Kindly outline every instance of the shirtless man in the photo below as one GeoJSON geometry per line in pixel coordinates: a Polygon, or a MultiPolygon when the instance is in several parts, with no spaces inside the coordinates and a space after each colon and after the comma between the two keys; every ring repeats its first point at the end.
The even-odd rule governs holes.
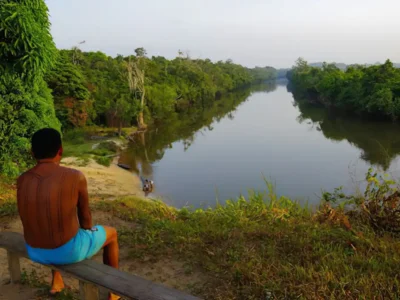
{"type": "MultiPolygon", "coordinates": [[[[19,177],[17,183],[17,198],[19,215],[22,221],[27,251],[31,260],[43,264],[61,265],[75,263],[90,258],[103,248],[103,263],[118,269],[119,257],[119,249],[117,239],[117,233],[115,228],[104,226],[93,226],[89,203],[87,184],[85,177],[82,173],[76,170],[60,166],[60,162],[63,151],[61,137],[58,131],[48,128],[37,131],[32,138],[32,153],[37,162],[36,166],[26,172],[19,177]]],[[[58,271],[52,271],[53,277],[50,294],[56,294],[64,289],[63,279],[58,271]]],[[[110,293],[109,299],[115,300],[121,298],[110,293]]]]}

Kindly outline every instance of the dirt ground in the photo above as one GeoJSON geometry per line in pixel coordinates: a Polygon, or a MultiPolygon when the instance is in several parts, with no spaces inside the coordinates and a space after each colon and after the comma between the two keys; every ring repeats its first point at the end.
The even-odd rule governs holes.
{"type": "MultiPolygon", "coordinates": [[[[113,164],[108,168],[93,162],[83,167],[75,166],[75,160],[71,159],[65,159],[62,164],[81,170],[86,176],[88,181],[89,193],[93,196],[109,197],[111,200],[117,196],[132,195],[142,195],[140,183],[140,179],[136,176],[129,172],[124,170],[113,164]]],[[[185,267],[183,263],[167,256],[160,261],[145,260],[136,263],[129,259],[129,251],[122,246],[120,249],[120,269],[147,279],[161,283],[167,286],[183,290],[187,290],[189,285],[192,285],[202,281],[201,273],[191,272],[190,276],[185,273],[185,267]]],[[[0,300],[52,299],[41,296],[39,299],[36,295],[39,290],[27,286],[10,284],[7,261],[6,251],[0,248],[0,300]]],[[[114,217],[104,212],[94,211],[92,214],[94,224],[104,224],[118,228],[132,228],[134,225],[114,217]]],[[[48,268],[32,262],[26,259],[21,259],[21,269],[30,274],[34,269],[39,278],[44,279],[47,283],[51,283],[51,273],[48,268]]],[[[22,225],[18,217],[14,219],[6,222],[0,222],[0,231],[22,232],[22,225]]],[[[65,276],[65,284],[74,290],[78,290],[79,284],[76,279],[65,276]]],[[[102,263],[102,256],[100,252],[93,259],[102,263]]]]}

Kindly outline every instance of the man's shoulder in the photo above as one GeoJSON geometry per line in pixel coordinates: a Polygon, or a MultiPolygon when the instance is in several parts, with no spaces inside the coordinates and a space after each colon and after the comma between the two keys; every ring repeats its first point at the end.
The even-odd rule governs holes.
{"type": "MultiPolygon", "coordinates": [[[[84,174],[80,171],[76,169],[63,166],[59,166],[52,174],[54,175],[58,173],[59,174],[61,173],[65,175],[70,178],[75,178],[78,180],[85,178],[84,174]]],[[[35,170],[36,167],[33,167],[20,175],[17,179],[17,184],[21,183],[24,179],[25,178],[37,177],[40,176],[35,170]]]]}
{"type": "Polygon", "coordinates": [[[60,166],[60,170],[64,173],[71,174],[72,176],[76,176],[78,178],[84,177],[84,174],[80,171],[76,169],[68,167],[62,166],[60,166]]]}
{"type": "Polygon", "coordinates": [[[32,176],[34,176],[35,172],[34,174],[34,169],[36,168],[32,168],[26,171],[21,174],[20,175],[17,179],[17,183],[18,182],[22,181],[25,177],[32,176]]]}

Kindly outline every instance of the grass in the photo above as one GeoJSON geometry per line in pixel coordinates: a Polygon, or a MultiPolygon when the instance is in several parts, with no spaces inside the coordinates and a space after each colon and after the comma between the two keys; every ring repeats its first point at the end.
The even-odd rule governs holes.
{"type": "Polygon", "coordinates": [[[134,230],[125,228],[119,232],[121,244],[130,248],[131,258],[140,260],[146,257],[155,259],[173,255],[199,270],[209,278],[202,288],[193,292],[207,299],[326,299],[366,299],[399,298],[400,239],[396,235],[386,232],[378,232],[358,214],[347,213],[326,203],[317,212],[302,207],[284,197],[277,198],[274,192],[263,193],[252,193],[248,199],[242,197],[235,201],[228,201],[226,205],[206,210],[176,209],[169,207],[163,203],[135,198],[126,198],[113,202],[101,202],[97,204],[97,209],[109,212],[118,217],[137,224],[134,230]]]}
{"type": "Polygon", "coordinates": [[[75,157],[79,159],[79,164],[83,166],[89,163],[90,159],[94,159],[98,163],[105,166],[109,166],[111,164],[113,157],[120,150],[116,146],[122,138],[123,142],[127,136],[136,130],[135,128],[124,128],[122,137],[116,137],[116,129],[110,128],[89,127],[81,129],[76,129],[66,132],[63,137],[64,157],[75,157]],[[92,136],[98,137],[100,139],[91,139],[92,136]]]}

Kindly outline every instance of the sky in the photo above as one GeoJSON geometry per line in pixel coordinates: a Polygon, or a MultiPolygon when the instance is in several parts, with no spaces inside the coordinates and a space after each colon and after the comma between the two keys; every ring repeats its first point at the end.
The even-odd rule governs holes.
{"type": "Polygon", "coordinates": [[[52,26],[52,34],[58,48],[69,49],[83,41],[87,42],[79,47],[84,51],[101,51],[113,56],[120,54],[127,55],[133,53],[135,48],[144,47],[149,56],[158,55],[172,59],[177,56],[178,50],[186,52],[193,58],[209,58],[214,61],[230,59],[237,63],[250,67],[258,66],[291,67],[299,56],[310,62],[367,63],[383,62],[388,58],[395,62],[400,62],[400,40],[399,36],[400,20],[400,1],[396,0],[140,0],[45,0],[49,7],[52,26]]]}

